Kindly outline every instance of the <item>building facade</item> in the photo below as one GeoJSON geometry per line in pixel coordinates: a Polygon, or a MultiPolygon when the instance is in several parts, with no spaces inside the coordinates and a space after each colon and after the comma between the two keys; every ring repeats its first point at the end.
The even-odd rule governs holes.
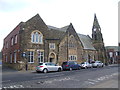
{"type": "Polygon", "coordinates": [[[106,50],[107,56],[109,63],[110,64],[114,64],[118,63],[119,59],[119,47],[117,46],[106,46],[106,50]]]}
{"type": "Polygon", "coordinates": [[[69,26],[68,24],[67,26],[61,28],[57,28],[52,26],[46,25],[45,23],[39,15],[38,13],[37,15],[36,15],[30,19],[28,21],[19,23],[16,28],[9,33],[4,40],[4,43],[2,51],[2,57],[3,63],[18,70],[25,70],[26,68],[30,70],[35,69],[35,66],[39,64],[41,62],[52,62],[61,65],[63,61],[76,61],[79,63],[86,61],[90,62],[94,60],[100,60],[99,56],[102,52],[102,56],[105,60],[104,45],[103,38],[100,31],[100,33],[96,32],[98,31],[97,27],[95,23],[97,19],[96,18],[96,14],[95,17],[93,25],[95,29],[95,26],[97,30],[92,33],[92,38],[89,36],[81,34],[78,34],[75,30],[71,22],[69,26]],[[94,38],[96,37],[101,37],[99,38],[94,38]]]}

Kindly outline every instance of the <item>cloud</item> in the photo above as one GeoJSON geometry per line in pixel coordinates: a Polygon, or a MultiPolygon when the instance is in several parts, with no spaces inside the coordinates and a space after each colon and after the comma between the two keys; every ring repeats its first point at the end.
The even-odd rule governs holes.
{"type": "Polygon", "coordinates": [[[25,1],[27,0],[0,0],[0,11],[5,12],[9,12],[19,10],[25,8],[28,4],[29,3],[25,1]]]}

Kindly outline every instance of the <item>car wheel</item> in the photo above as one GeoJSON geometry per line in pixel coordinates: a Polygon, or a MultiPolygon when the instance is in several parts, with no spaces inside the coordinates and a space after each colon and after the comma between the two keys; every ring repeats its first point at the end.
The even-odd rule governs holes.
{"type": "Polygon", "coordinates": [[[46,73],[49,71],[46,69],[44,69],[43,72],[46,73]]]}
{"type": "Polygon", "coordinates": [[[39,71],[35,71],[38,73],[39,73],[39,71]]]}
{"type": "Polygon", "coordinates": [[[72,71],[72,68],[70,68],[70,71],[72,71]]]}
{"type": "Polygon", "coordinates": [[[97,65],[97,68],[99,68],[99,65],[97,65]]]}
{"type": "Polygon", "coordinates": [[[61,72],[61,68],[58,68],[58,72],[61,72]]]}
{"type": "Polygon", "coordinates": [[[87,66],[85,66],[85,69],[87,69],[87,66]]]}

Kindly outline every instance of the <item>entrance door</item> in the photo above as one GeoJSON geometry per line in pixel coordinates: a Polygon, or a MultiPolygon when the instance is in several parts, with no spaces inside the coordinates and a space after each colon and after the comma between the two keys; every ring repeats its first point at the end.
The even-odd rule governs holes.
{"type": "Polygon", "coordinates": [[[50,62],[53,62],[54,58],[50,58],[50,62]]]}
{"type": "Polygon", "coordinates": [[[55,53],[51,53],[49,56],[49,62],[51,62],[55,63],[56,61],[56,59],[55,61],[56,57],[55,53]]]}

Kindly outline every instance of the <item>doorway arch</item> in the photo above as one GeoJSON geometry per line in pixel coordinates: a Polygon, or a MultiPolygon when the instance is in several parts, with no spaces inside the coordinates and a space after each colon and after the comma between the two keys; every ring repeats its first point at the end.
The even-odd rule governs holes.
{"type": "Polygon", "coordinates": [[[56,62],[56,54],[54,52],[50,52],[49,57],[49,62],[57,63],[56,62]]]}

